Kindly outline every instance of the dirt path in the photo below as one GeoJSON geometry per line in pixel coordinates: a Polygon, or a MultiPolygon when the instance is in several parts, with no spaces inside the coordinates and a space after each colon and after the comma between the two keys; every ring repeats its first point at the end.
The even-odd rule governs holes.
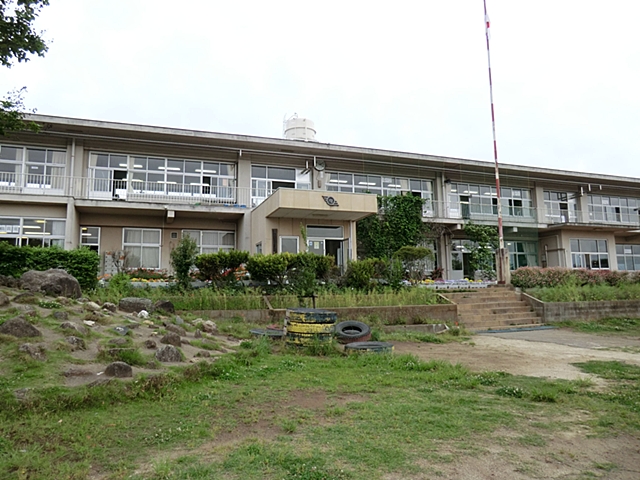
{"type": "Polygon", "coordinates": [[[607,337],[584,334],[558,329],[525,332],[501,333],[474,335],[470,341],[459,344],[440,344],[399,342],[394,345],[396,353],[411,353],[424,360],[439,359],[462,364],[474,371],[502,371],[516,375],[522,375],[556,379],[569,379],[590,378],[598,382],[597,378],[584,373],[571,364],[593,360],[620,361],[640,365],[640,340],[623,337],[607,337]]]}

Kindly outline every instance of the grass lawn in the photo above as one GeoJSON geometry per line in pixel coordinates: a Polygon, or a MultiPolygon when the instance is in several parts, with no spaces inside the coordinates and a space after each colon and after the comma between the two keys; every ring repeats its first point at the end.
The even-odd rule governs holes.
{"type": "Polygon", "coordinates": [[[640,368],[616,362],[589,362],[579,367],[608,379],[611,386],[607,391],[594,389],[589,381],[554,381],[489,372],[480,374],[440,361],[423,362],[412,356],[371,354],[344,356],[323,348],[316,349],[317,356],[272,345],[263,339],[243,343],[236,353],[227,355],[212,364],[202,363],[163,375],[137,378],[128,384],[115,381],[94,387],[33,389],[22,402],[15,400],[12,390],[0,382],[0,478],[43,479],[276,479],[295,480],[408,478],[428,468],[433,476],[439,475],[436,467],[424,467],[424,460],[453,461],[447,445],[452,442],[467,455],[481,455],[481,450],[471,439],[491,436],[497,429],[511,429],[520,445],[541,445],[550,433],[571,430],[578,424],[588,426],[593,435],[640,434],[640,368]]]}
{"type": "Polygon", "coordinates": [[[618,335],[640,337],[640,318],[608,318],[604,319],[591,321],[565,321],[553,323],[554,325],[571,328],[573,330],[591,334],[618,335]]]}

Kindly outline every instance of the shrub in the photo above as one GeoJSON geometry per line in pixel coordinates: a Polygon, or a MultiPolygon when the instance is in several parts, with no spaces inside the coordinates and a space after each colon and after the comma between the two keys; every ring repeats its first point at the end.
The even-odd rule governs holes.
{"type": "Polygon", "coordinates": [[[623,271],[573,269],[561,268],[548,268],[524,267],[512,272],[511,278],[512,284],[517,287],[528,289],[533,288],[548,288],[571,285],[577,286],[598,285],[620,286],[625,284],[640,283],[640,276],[632,273],[623,271]]]}
{"type": "Polygon", "coordinates": [[[180,287],[187,290],[190,286],[191,279],[189,274],[192,267],[195,263],[199,248],[194,239],[187,235],[184,235],[176,247],[171,251],[170,256],[171,264],[175,273],[177,282],[180,287]]]}
{"type": "Polygon", "coordinates": [[[226,285],[235,284],[237,280],[235,276],[235,271],[242,265],[249,261],[249,253],[245,251],[232,250],[227,252],[223,251],[213,253],[198,255],[195,261],[195,264],[199,271],[199,278],[203,280],[210,280],[216,286],[220,288],[226,285]]]}
{"type": "Polygon", "coordinates": [[[373,258],[372,258],[362,260],[349,262],[344,278],[344,282],[347,287],[363,290],[371,290],[375,284],[372,282],[376,269],[376,265],[379,261],[373,258]]]}
{"type": "Polygon", "coordinates": [[[19,277],[28,270],[37,270],[42,271],[54,268],[63,269],[76,278],[83,290],[93,289],[96,285],[99,265],[99,257],[97,253],[86,248],[81,248],[73,250],[64,250],[59,247],[42,248],[38,247],[18,247],[1,243],[0,248],[0,263],[3,267],[3,274],[19,277]]]}

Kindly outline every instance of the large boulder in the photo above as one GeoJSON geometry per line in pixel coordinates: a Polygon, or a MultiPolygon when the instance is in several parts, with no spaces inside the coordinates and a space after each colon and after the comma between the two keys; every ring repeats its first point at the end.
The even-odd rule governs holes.
{"type": "Polygon", "coordinates": [[[154,309],[157,310],[162,311],[166,313],[171,314],[175,313],[175,309],[174,305],[171,301],[165,300],[157,300],[154,305],[154,309]]]}
{"type": "Polygon", "coordinates": [[[156,351],[155,357],[159,361],[165,363],[173,363],[182,361],[182,356],[179,350],[175,346],[171,345],[165,345],[156,351]]]}
{"type": "Polygon", "coordinates": [[[61,296],[73,298],[79,298],[81,295],[81,289],[77,279],[63,270],[59,269],[50,269],[45,271],[39,271],[31,270],[23,274],[21,278],[22,288],[34,292],[41,292],[53,296],[61,296]]]}
{"type": "Polygon", "coordinates": [[[169,332],[160,339],[160,343],[165,344],[174,345],[172,346],[180,347],[181,345],[181,339],[179,335],[173,332],[169,332]]]}
{"type": "Polygon", "coordinates": [[[88,329],[82,325],[76,324],[75,322],[67,321],[60,324],[60,328],[66,330],[71,330],[81,335],[87,335],[88,331],[88,329]]]}
{"type": "Polygon", "coordinates": [[[10,302],[10,300],[8,296],[2,292],[0,292],[0,306],[4,306],[9,304],[10,302]]]}
{"type": "Polygon", "coordinates": [[[110,364],[106,367],[105,372],[106,376],[119,378],[132,377],[133,375],[132,367],[124,362],[117,361],[110,364]]]}
{"type": "Polygon", "coordinates": [[[1,275],[0,273],[0,286],[5,286],[11,288],[20,288],[20,284],[21,284],[20,280],[10,276],[1,275]]]}
{"type": "Polygon", "coordinates": [[[137,313],[143,310],[149,312],[153,312],[153,304],[152,300],[145,298],[127,297],[120,300],[118,307],[121,310],[128,313],[137,313]]]}
{"type": "Polygon", "coordinates": [[[24,343],[19,348],[19,352],[26,353],[36,360],[42,361],[46,361],[46,351],[43,345],[24,343]]]}
{"type": "Polygon", "coordinates": [[[0,327],[0,334],[11,335],[18,338],[31,337],[37,337],[42,335],[40,331],[30,323],[22,316],[18,316],[3,323],[0,327]]]}

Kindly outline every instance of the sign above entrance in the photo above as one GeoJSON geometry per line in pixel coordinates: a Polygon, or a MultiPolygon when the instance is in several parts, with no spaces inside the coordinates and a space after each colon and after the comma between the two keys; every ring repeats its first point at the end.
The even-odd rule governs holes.
{"type": "Polygon", "coordinates": [[[330,196],[323,196],[323,198],[327,205],[331,207],[335,207],[339,206],[338,202],[336,201],[334,197],[330,196]]]}

